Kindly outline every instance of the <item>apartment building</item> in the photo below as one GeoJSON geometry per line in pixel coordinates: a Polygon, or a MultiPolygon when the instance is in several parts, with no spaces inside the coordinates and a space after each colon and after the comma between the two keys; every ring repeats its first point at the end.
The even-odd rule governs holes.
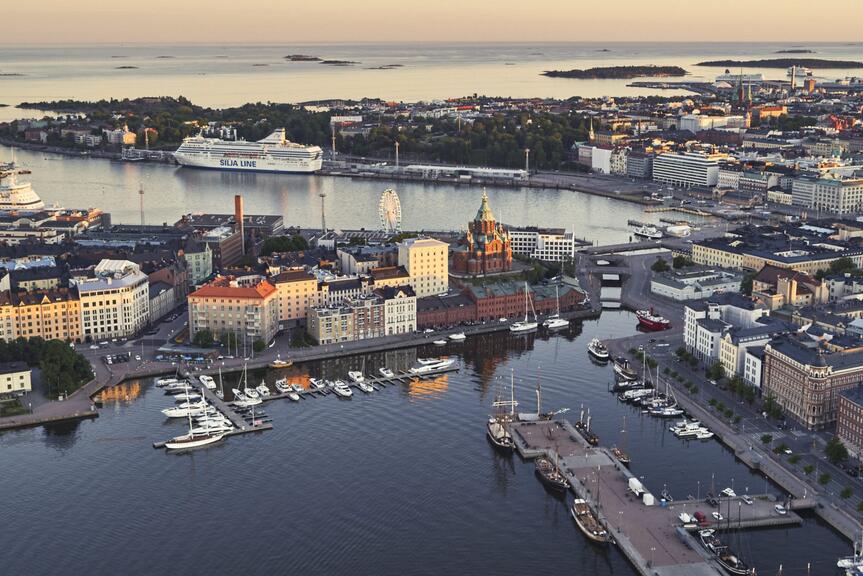
{"type": "Polygon", "coordinates": [[[105,260],[101,261],[93,270],[84,275],[73,276],[69,283],[77,290],[80,301],[82,338],[86,341],[112,339],[132,336],[149,324],[149,283],[147,275],[143,273],[138,265],[127,260],[105,260]]]}
{"type": "Polygon", "coordinates": [[[275,286],[277,293],[279,316],[279,326],[283,329],[304,323],[309,309],[320,304],[319,284],[317,278],[312,274],[303,269],[295,269],[282,272],[270,278],[270,283],[275,286]]]}
{"type": "Polygon", "coordinates": [[[385,326],[384,331],[386,335],[409,334],[415,331],[417,326],[417,299],[413,289],[409,286],[376,288],[373,293],[384,302],[384,320],[385,326]]]}
{"type": "Polygon", "coordinates": [[[8,342],[21,337],[25,338],[40,337],[47,340],[54,339],[82,342],[81,319],[81,303],[75,290],[63,289],[49,290],[12,293],[7,292],[0,295],[0,339],[8,342]]]}
{"type": "Polygon", "coordinates": [[[278,291],[271,283],[257,275],[243,278],[229,277],[218,277],[212,282],[200,288],[188,296],[190,332],[192,336],[203,330],[210,330],[216,339],[227,333],[234,334],[239,340],[251,343],[256,341],[269,342],[274,338],[279,328],[279,317],[280,313],[278,291]]]}
{"type": "Polygon", "coordinates": [[[758,320],[769,313],[763,305],[741,294],[734,292],[716,293],[706,300],[698,300],[686,303],[684,307],[684,343],[687,349],[704,362],[711,362],[719,359],[721,338],[733,328],[747,329],[759,326],[758,320]]]}
{"type": "Polygon", "coordinates": [[[23,394],[32,390],[31,379],[31,370],[25,362],[21,361],[0,363],[0,396],[11,396],[23,394]]]}
{"type": "Polygon", "coordinates": [[[398,265],[403,266],[408,272],[410,276],[410,284],[418,298],[444,293],[449,289],[448,272],[449,244],[430,238],[412,238],[398,244],[398,265]]]}
{"type": "Polygon", "coordinates": [[[837,409],[841,393],[858,387],[863,381],[863,351],[859,348],[842,351],[831,351],[822,345],[816,347],[789,336],[782,336],[765,345],[762,388],[764,396],[770,396],[788,413],[808,429],[817,430],[831,426],[837,419],[837,409]]]}

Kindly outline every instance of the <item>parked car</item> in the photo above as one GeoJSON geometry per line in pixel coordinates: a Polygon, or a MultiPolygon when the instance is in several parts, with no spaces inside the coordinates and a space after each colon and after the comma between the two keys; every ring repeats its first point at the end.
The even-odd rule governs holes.
{"type": "Polygon", "coordinates": [[[715,511],[711,513],[711,516],[717,521],[722,521],[725,519],[724,518],[719,511],[715,511]]]}
{"type": "Polygon", "coordinates": [[[743,495],[741,498],[742,501],[748,505],[753,505],[754,501],[751,497],[747,495],[743,495]]]}
{"type": "Polygon", "coordinates": [[[774,509],[778,514],[783,515],[787,514],[787,510],[783,505],[779,504],[778,504],[774,506],[774,509]]]}

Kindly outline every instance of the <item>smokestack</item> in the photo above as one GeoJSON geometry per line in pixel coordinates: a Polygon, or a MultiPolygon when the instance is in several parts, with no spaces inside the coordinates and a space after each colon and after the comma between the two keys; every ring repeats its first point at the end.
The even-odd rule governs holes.
{"type": "Polygon", "coordinates": [[[235,195],[235,227],[241,236],[241,240],[242,254],[245,254],[245,245],[244,222],[244,216],[243,199],[242,195],[235,195]]]}

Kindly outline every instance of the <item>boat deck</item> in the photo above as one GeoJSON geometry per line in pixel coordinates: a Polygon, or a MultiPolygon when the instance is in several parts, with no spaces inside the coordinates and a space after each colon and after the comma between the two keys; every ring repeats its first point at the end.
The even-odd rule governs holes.
{"type": "MultiPolygon", "coordinates": [[[[574,493],[588,502],[596,515],[612,535],[619,547],[641,574],[655,576],[673,576],[684,575],[703,576],[724,574],[718,564],[701,546],[696,536],[680,529],[679,513],[685,512],[691,515],[700,510],[710,519],[711,527],[719,530],[797,524],[803,520],[793,512],[781,515],[774,511],[774,504],[765,497],[756,497],[753,506],[736,499],[731,500],[731,514],[727,513],[727,499],[721,503],[725,522],[716,523],[710,515],[716,510],[704,501],[688,500],[664,504],[656,496],[656,505],[647,506],[629,490],[629,480],[633,475],[605,449],[589,446],[571,424],[565,421],[514,422],[511,427],[514,442],[521,455],[527,459],[556,452],[564,473],[569,479],[574,493]]],[[[808,502],[794,502],[794,510],[807,506],[808,502]]]]}

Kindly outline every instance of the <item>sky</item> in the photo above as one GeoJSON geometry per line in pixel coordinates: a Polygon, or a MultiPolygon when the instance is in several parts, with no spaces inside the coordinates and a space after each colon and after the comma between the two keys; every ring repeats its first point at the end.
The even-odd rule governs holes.
{"type": "Polygon", "coordinates": [[[227,43],[374,42],[445,42],[468,41],[488,42],[585,41],[795,41],[800,42],[861,41],[859,24],[863,15],[863,0],[740,0],[704,1],[680,0],[189,0],[146,0],[142,2],[120,2],[113,0],[3,0],[1,44],[84,43],[227,43]]]}

